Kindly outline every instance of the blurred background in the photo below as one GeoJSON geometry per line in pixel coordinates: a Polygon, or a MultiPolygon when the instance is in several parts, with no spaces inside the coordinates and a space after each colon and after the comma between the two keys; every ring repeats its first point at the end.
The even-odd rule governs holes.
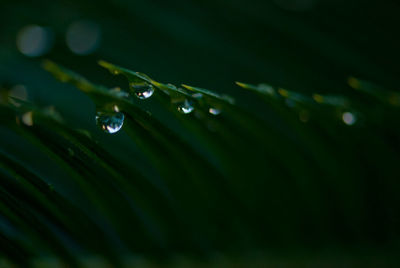
{"type": "MultiPolygon", "coordinates": [[[[274,0],[270,1],[216,0],[167,1],[127,0],[91,1],[87,0],[29,1],[0,0],[0,88],[19,98],[43,105],[53,105],[74,127],[92,130],[110,153],[123,156],[121,161],[140,163],[149,170],[147,176],[152,176],[151,168],[141,157],[138,149],[123,132],[118,139],[108,137],[96,129],[94,119],[95,107],[88,97],[70,85],[59,83],[40,67],[43,59],[50,59],[83,75],[93,82],[112,87],[117,86],[127,88],[126,80],[114,77],[96,64],[101,59],[130,69],[148,74],[157,81],[179,85],[183,83],[208,89],[233,96],[243,110],[248,110],[269,122],[273,119],[264,103],[233,83],[237,81],[254,84],[266,83],[305,94],[319,93],[323,94],[355,96],[348,84],[348,77],[353,76],[367,80],[394,91],[398,90],[400,70],[399,2],[389,0],[376,1],[314,0],[274,0]]],[[[358,129],[347,138],[348,133],[336,128],[329,134],[337,137],[340,142],[366,135],[360,143],[349,151],[337,152],[330,157],[346,159],[336,167],[352,181],[352,188],[341,189],[349,181],[335,185],[337,192],[325,184],[314,181],[302,183],[287,180],[285,173],[265,172],[258,162],[249,167],[248,178],[255,178],[256,183],[243,191],[248,191],[249,202],[244,205],[255,209],[246,210],[239,217],[249,214],[258,216],[248,218],[249,233],[238,234],[234,227],[217,236],[220,225],[214,225],[207,230],[219,239],[211,250],[235,252],[250,249],[267,250],[270,254],[300,256],[305,252],[319,251],[318,255],[338,256],[385,256],[380,259],[394,258],[399,241],[398,190],[400,176],[396,165],[399,147],[397,122],[391,121],[383,123],[392,135],[383,141],[392,152],[369,150],[368,135],[372,135],[369,128],[358,129]],[[314,205],[307,211],[307,200],[296,207],[296,197],[285,195],[285,201],[274,203],[283,189],[296,194],[300,187],[304,196],[319,195],[326,202],[319,206],[319,199],[310,199],[314,205]],[[375,160],[358,158],[364,149],[381,161],[381,166],[374,169],[375,160]],[[357,168],[350,167],[353,160],[357,162],[357,168]],[[275,182],[262,182],[267,177],[275,182]],[[232,232],[240,238],[231,238],[232,232]],[[261,187],[271,188],[264,192],[261,187]]],[[[1,126],[0,131],[0,145],[3,151],[15,152],[50,178],[60,176],[60,170],[47,164],[47,158],[35,157],[36,152],[1,126]]],[[[75,194],[61,179],[53,179],[52,183],[75,194]]],[[[203,244],[187,250],[191,255],[206,251],[203,244]]],[[[178,240],[171,248],[179,252],[185,247],[178,240]]],[[[153,250],[150,244],[139,250],[147,254],[153,250]]],[[[157,114],[158,107],[145,104],[157,114]]],[[[325,177],[325,173],[317,171],[315,177],[325,177]]],[[[237,175],[245,180],[245,172],[237,175]]],[[[308,176],[299,175],[300,181],[308,176]]],[[[234,214],[235,205],[229,213],[234,214]]],[[[168,252],[158,249],[153,252],[168,252]]]]}
{"type": "Polygon", "coordinates": [[[399,73],[397,64],[399,60],[397,30],[399,19],[397,15],[398,5],[396,1],[381,1],[377,2],[329,0],[217,1],[128,1],[121,0],[109,1],[11,1],[3,0],[1,4],[1,78],[3,83],[23,83],[29,85],[33,93],[41,89],[44,93],[37,98],[54,97],[60,95],[58,90],[50,90],[45,74],[37,68],[40,58],[49,58],[97,81],[113,83],[103,70],[96,66],[96,60],[102,59],[149,74],[160,81],[166,81],[176,84],[184,82],[235,95],[241,92],[232,83],[236,81],[256,83],[265,82],[282,87],[305,92],[324,91],[336,93],[344,91],[348,75],[361,77],[389,87],[397,87],[396,80],[399,73]]]}

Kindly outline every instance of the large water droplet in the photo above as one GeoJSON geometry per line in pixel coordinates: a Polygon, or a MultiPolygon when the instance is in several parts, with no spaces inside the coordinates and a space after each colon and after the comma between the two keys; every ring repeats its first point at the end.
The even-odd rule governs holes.
{"type": "Polygon", "coordinates": [[[194,109],[194,108],[191,101],[190,101],[186,99],[185,100],[185,101],[181,103],[178,104],[177,109],[179,112],[183,114],[187,114],[191,113],[194,109]]]}
{"type": "Polygon", "coordinates": [[[154,92],[154,88],[153,85],[146,83],[131,83],[130,85],[134,92],[136,96],[140,99],[146,99],[152,96],[154,92]]]}
{"type": "Polygon", "coordinates": [[[96,124],[105,132],[111,134],[118,132],[122,127],[124,122],[124,115],[122,112],[110,113],[101,112],[97,112],[95,119],[96,119],[96,124]]]}

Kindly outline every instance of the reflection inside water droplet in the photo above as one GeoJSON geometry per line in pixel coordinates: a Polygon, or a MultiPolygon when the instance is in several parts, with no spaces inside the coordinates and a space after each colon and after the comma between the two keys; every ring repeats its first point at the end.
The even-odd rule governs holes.
{"type": "Polygon", "coordinates": [[[121,112],[111,113],[97,112],[95,119],[96,119],[96,124],[105,132],[111,134],[118,132],[122,127],[124,122],[124,114],[121,112]]]}
{"type": "Polygon", "coordinates": [[[213,115],[219,115],[221,112],[221,110],[211,107],[209,109],[209,113],[213,115]]]}
{"type": "Polygon", "coordinates": [[[191,113],[194,109],[194,108],[191,101],[190,101],[186,99],[185,100],[185,101],[181,103],[178,104],[177,109],[179,112],[183,114],[187,114],[191,113]]]}
{"type": "Polygon", "coordinates": [[[113,107],[112,107],[115,112],[120,112],[119,107],[117,105],[113,105],[113,107]]]}
{"type": "Polygon", "coordinates": [[[140,99],[146,99],[152,96],[154,92],[154,88],[153,85],[146,83],[131,83],[130,85],[134,92],[137,98],[138,97],[140,99]]]}

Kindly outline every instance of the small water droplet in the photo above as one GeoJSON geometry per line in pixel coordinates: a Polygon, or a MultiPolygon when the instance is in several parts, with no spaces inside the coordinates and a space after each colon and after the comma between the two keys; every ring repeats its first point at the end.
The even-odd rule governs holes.
{"type": "Polygon", "coordinates": [[[33,113],[31,112],[27,112],[21,116],[23,117],[21,118],[23,123],[28,126],[33,126],[33,113]]]}
{"type": "Polygon", "coordinates": [[[121,112],[111,113],[97,112],[95,119],[96,119],[96,124],[105,132],[111,134],[118,132],[122,127],[124,122],[124,114],[121,112]]]}
{"type": "Polygon", "coordinates": [[[185,101],[181,103],[179,103],[177,109],[180,113],[184,114],[188,114],[192,112],[194,109],[194,108],[191,101],[190,101],[186,99],[185,100],[185,101]]]}
{"type": "Polygon", "coordinates": [[[352,126],[351,125],[355,124],[357,120],[355,115],[353,113],[349,112],[345,112],[344,114],[343,112],[342,119],[345,124],[352,126]]]}
{"type": "Polygon", "coordinates": [[[219,115],[221,112],[221,110],[211,107],[209,109],[209,113],[213,115],[219,115]]]}
{"type": "Polygon", "coordinates": [[[154,92],[154,88],[153,85],[146,83],[131,83],[130,85],[134,92],[136,96],[140,99],[146,99],[152,96],[154,92]]]}
{"type": "Polygon", "coordinates": [[[203,95],[204,94],[199,93],[196,93],[192,94],[192,97],[196,99],[202,99],[203,95]]]}
{"type": "Polygon", "coordinates": [[[176,89],[178,88],[174,85],[170,83],[167,83],[167,87],[168,86],[172,88],[176,89]]]}

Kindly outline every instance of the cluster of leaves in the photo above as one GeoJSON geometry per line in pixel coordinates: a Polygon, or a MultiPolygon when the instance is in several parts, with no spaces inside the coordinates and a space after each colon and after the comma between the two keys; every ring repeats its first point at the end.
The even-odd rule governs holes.
{"type": "Polygon", "coordinates": [[[125,114],[124,131],[138,148],[137,159],[129,159],[128,155],[112,153],[89,132],[77,129],[70,122],[66,122],[55,110],[14,99],[0,105],[1,122],[9,133],[36,150],[35,155],[57,171],[53,174],[45,173],[28,164],[16,154],[0,148],[0,173],[2,178],[0,188],[0,250],[4,256],[22,265],[39,256],[57,256],[68,263],[78,265],[83,254],[98,254],[114,263],[121,263],[124,257],[134,254],[160,256],[175,254],[195,254],[205,256],[218,252],[233,252],[272,248],[290,248],[300,244],[307,248],[315,244],[339,247],[362,244],[391,243],[399,238],[396,223],[399,218],[398,182],[394,180],[399,157],[393,148],[399,148],[399,128],[394,124],[400,103],[400,95],[355,78],[349,78],[349,88],[358,89],[347,96],[306,95],[267,85],[238,84],[266,104],[262,112],[242,105],[231,97],[188,85],[176,86],[158,82],[145,75],[103,61],[99,64],[115,75],[124,75],[130,84],[148,84],[157,89],[149,101],[156,102],[170,119],[164,120],[143,108],[141,101],[131,97],[130,90],[112,89],[97,85],[49,60],[43,66],[58,79],[72,84],[90,97],[100,112],[116,106],[125,114]],[[180,114],[176,105],[189,99],[195,110],[188,114],[180,114]],[[222,112],[217,115],[210,113],[210,108],[222,112]],[[377,201],[372,207],[365,206],[371,200],[377,201]],[[343,117],[346,113],[351,117],[349,121],[343,117]]]}

